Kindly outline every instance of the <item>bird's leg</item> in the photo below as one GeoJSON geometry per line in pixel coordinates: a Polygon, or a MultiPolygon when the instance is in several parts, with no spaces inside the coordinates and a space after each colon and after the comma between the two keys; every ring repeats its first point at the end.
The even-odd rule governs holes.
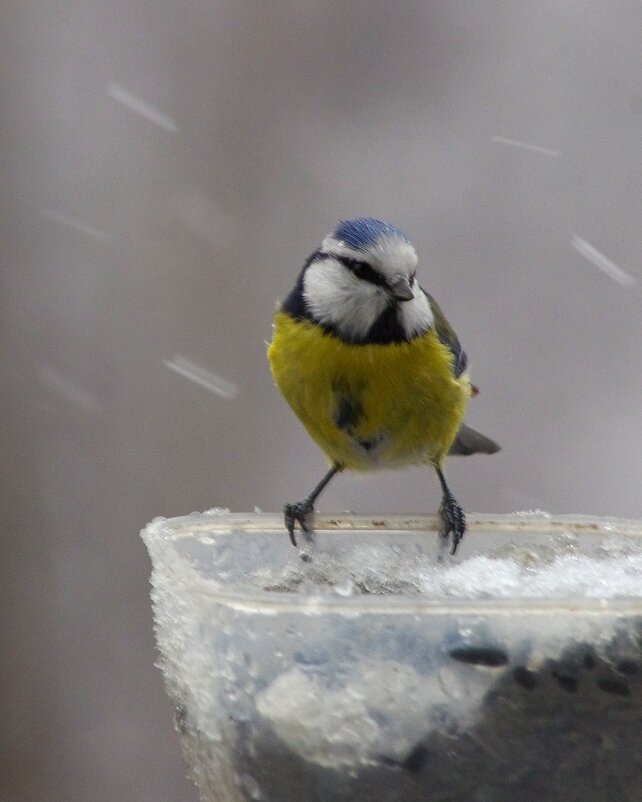
{"type": "Polygon", "coordinates": [[[294,532],[296,522],[298,522],[304,533],[309,536],[312,532],[306,521],[307,517],[313,510],[314,502],[335,474],[343,470],[343,465],[335,464],[324,476],[321,480],[305,498],[299,502],[285,504],[284,509],[284,513],[285,525],[289,534],[291,542],[295,547],[297,545],[294,532]]]}
{"type": "Polygon", "coordinates": [[[454,555],[466,529],[466,520],[465,513],[452,494],[446,482],[440,467],[436,464],[435,468],[442,488],[442,501],[439,509],[439,513],[443,524],[441,535],[446,539],[452,532],[452,542],[450,554],[454,555]]]}

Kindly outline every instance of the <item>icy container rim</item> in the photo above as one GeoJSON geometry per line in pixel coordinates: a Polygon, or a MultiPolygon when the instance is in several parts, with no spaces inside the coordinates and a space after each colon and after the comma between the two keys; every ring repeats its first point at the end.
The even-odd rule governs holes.
{"type": "MultiPolygon", "coordinates": [[[[559,596],[550,598],[522,597],[430,599],[419,596],[367,595],[342,596],[318,593],[311,594],[271,591],[246,586],[235,589],[217,587],[215,580],[203,580],[196,577],[187,590],[228,607],[248,612],[271,614],[283,608],[306,614],[322,614],[329,612],[353,614],[374,613],[435,615],[472,614],[515,614],[517,603],[522,613],[555,615],[570,613],[599,616],[605,614],[642,616],[642,588],[639,596],[604,598],[559,596]]],[[[639,538],[642,547],[642,521],[638,520],[573,514],[553,515],[535,510],[503,514],[468,514],[467,519],[467,533],[490,529],[558,534],[620,535],[639,538]]],[[[218,535],[246,532],[286,535],[282,515],[271,513],[232,513],[225,509],[214,509],[203,513],[197,512],[172,518],[156,517],[140,533],[152,559],[152,569],[156,570],[153,548],[160,541],[168,544],[201,529],[218,535]]],[[[315,534],[322,536],[323,531],[338,531],[371,530],[379,534],[388,530],[438,532],[440,521],[437,515],[386,514],[377,516],[348,513],[315,515],[315,534]]]]}

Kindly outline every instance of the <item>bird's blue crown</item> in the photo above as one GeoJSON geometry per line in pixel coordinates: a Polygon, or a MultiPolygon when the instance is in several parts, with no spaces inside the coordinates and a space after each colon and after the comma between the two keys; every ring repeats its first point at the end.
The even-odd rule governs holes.
{"type": "Polygon", "coordinates": [[[394,225],[372,218],[358,218],[353,220],[341,221],[333,233],[336,240],[343,242],[350,247],[357,250],[364,251],[382,237],[395,237],[403,241],[408,242],[406,235],[394,225]]]}

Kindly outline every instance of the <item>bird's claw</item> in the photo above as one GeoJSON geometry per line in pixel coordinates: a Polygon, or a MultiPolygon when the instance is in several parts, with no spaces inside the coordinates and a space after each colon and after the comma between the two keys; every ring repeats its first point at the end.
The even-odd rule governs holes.
{"type": "Polygon", "coordinates": [[[312,540],[312,530],[307,521],[313,510],[313,506],[309,499],[304,499],[303,501],[285,504],[284,509],[284,515],[285,525],[288,532],[292,545],[296,547],[297,544],[294,532],[296,523],[298,522],[303,532],[308,540],[312,540]]]}
{"type": "Polygon", "coordinates": [[[458,546],[466,530],[466,517],[464,511],[450,493],[446,493],[443,497],[439,510],[439,514],[442,520],[443,526],[441,530],[441,534],[445,539],[452,533],[452,542],[450,552],[451,556],[455,554],[458,546]]]}

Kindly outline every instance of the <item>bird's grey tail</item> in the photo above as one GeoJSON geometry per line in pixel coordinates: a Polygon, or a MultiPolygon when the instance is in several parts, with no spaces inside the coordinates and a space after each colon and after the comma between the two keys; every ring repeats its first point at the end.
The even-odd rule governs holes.
{"type": "Polygon", "coordinates": [[[493,454],[500,450],[500,446],[489,438],[466,425],[462,424],[448,454],[468,456],[476,453],[493,454]]]}

